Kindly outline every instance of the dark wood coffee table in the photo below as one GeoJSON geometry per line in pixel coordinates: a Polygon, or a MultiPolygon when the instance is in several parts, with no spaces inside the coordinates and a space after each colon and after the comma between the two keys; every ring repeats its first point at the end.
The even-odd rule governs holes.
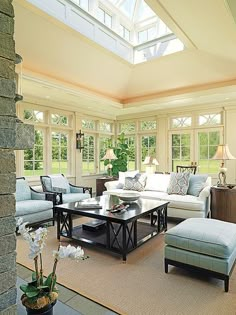
{"type": "Polygon", "coordinates": [[[57,215],[57,237],[60,241],[61,236],[77,240],[83,245],[88,244],[103,248],[110,251],[117,253],[122,256],[123,260],[126,261],[127,254],[146,242],[163,231],[167,231],[167,208],[168,202],[139,198],[139,200],[130,204],[127,210],[121,213],[112,213],[108,210],[115,204],[120,201],[117,196],[107,195],[89,199],[82,202],[74,202],[60,205],[55,208],[57,215]],[[78,215],[99,220],[101,224],[94,228],[88,229],[90,225],[86,226],[81,225],[73,227],[72,215],[78,215]],[[144,218],[148,220],[139,220],[144,218]],[[94,207],[101,207],[99,209],[94,207]]]}

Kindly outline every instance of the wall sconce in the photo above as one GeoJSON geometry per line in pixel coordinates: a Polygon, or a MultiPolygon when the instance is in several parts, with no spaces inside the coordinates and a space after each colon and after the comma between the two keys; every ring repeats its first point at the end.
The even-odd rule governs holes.
{"type": "Polygon", "coordinates": [[[79,149],[80,151],[81,152],[84,147],[84,133],[80,132],[82,131],[80,129],[79,133],[76,133],[76,149],[79,149]]]}

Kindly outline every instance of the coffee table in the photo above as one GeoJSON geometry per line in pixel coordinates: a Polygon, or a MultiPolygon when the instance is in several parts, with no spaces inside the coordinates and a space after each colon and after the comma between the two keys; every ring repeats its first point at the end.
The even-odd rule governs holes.
{"type": "Polygon", "coordinates": [[[73,202],[56,206],[55,209],[57,213],[57,237],[60,241],[61,236],[76,240],[82,245],[87,244],[102,248],[121,255],[125,262],[127,258],[127,254],[146,242],[163,231],[167,231],[167,208],[168,202],[139,198],[137,202],[130,203],[128,208],[124,212],[112,213],[108,211],[113,205],[121,202],[117,196],[109,195],[105,195],[99,197],[87,199],[80,202],[73,202]],[[84,217],[93,218],[99,220],[101,229],[88,230],[88,226],[85,225],[73,226],[72,215],[79,215],[84,217]]]}

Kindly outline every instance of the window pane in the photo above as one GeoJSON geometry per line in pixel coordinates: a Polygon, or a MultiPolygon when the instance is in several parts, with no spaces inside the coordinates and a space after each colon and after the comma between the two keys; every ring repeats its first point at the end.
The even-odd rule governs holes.
{"type": "Polygon", "coordinates": [[[128,133],[130,132],[134,132],[135,130],[135,123],[133,122],[130,122],[126,123],[121,123],[120,126],[120,132],[128,133]]]}
{"type": "Polygon", "coordinates": [[[176,171],[176,166],[179,165],[190,165],[190,151],[191,153],[190,146],[190,134],[173,134],[172,137],[172,171],[176,171]]]}
{"type": "Polygon", "coordinates": [[[82,128],[84,129],[95,130],[95,127],[96,125],[94,120],[82,120],[82,128]]]}
{"type": "Polygon", "coordinates": [[[108,132],[112,132],[112,124],[110,123],[104,122],[100,122],[99,127],[100,125],[100,131],[108,132]]]}
{"type": "Polygon", "coordinates": [[[128,158],[128,170],[134,170],[136,169],[135,160],[135,137],[133,136],[131,137],[127,137],[127,142],[129,149],[129,153],[130,151],[128,158]]]}
{"type": "Polygon", "coordinates": [[[156,121],[152,120],[150,121],[141,121],[141,130],[155,130],[157,126],[157,125],[156,121]]]}
{"type": "Polygon", "coordinates": [[[139,44],[147,41],[148,40],[147,31],[148,30],[146,30],[138,32],[138,42],[139,44]]]}
{"type": "Polygon", "coordinates": [[[67,170],[68,164],[68,134],[59,132],[52,132],[52,173],[55,174],[59,173],[68,174],[68,168],[67,170]]]}
{"type": "Polygon", "coordinates": [[[44,113],[40,111],[30,109],[28,110],[24,110],[24,120],[27,121],[35,123],[39,123],[44,121],[44,113]]]}
{"type": "Polygon", "coordinates": [[[51,122],[52,124],[61,125],[68,126],[68,117],[62,115],[56,114],[51,114],[51,122]]]}
{"type": "MultiPolygon", "coordinates": [[[[142,136],[141,140],[142,152],[142,156],[141,154],[142,161],[143,162],[146,156],[151,156],[156,157],[156,136],[148,136],[144,135],[146,136],[142,136]]],[[[141,170],[144,171],[145,169],[145,164],[144,166],[142,162],[141,167],[141,170]]]]}
{"type": "Polygon", "coordinates": [[[34,139],[35,141],[34,147],[35,148],[31,149],[24,150],[24,175],[27,176],[39,175],[43,175],[44,171],[43,165],[44,166],[43,160],[44,162],[44,147],[43,142],[44,138],[43,136],[43,132],[40,130],[35,129],[34,139]]]}
{"type": "Polygon", "coordinates": [[[86,135],[85,133],[84,138],[84,148],[82,152],[82,170],[83,174],[89,174],[94,173],[96,172],[95,167],[95,147],[94,149],[95,141],[95,137],[91,135],[86,135]]]}
{"type": "Polygon", "coordinates": [[[106,151],[109,146],[109,145],[111,142],[111,137],[107,137],[101,136],[103,137],[99,137],[99,151],[100,149],[99,157],[100,163],[99,167],[99,171],[103,173],[106,173],[107,170],[105,166],[104,165],[104,160],[101,159],[105,156],[106,151]]]}
{"type": "Polygon", "coordinates": [[[200,115],[199,118],[199,125],[216,125],[221,124],[221,114],[217,113],[219,114],[212,114],[200,115]]]}
{"type": "Polygon", "coordinates": [[[104,10],[102,10],[99,6],[97,9],[97,16],[98,20],[102,22],[103,23],[105,23],[105,14],[104,10]]]}
{"type": "Polygon", "coordinates": [[[179,128],[190,127],[192,123],[192,121],[191,117],[179,117],[177,118],[173,118],[171,121],[171,127],[174,128],[179,128]]]}

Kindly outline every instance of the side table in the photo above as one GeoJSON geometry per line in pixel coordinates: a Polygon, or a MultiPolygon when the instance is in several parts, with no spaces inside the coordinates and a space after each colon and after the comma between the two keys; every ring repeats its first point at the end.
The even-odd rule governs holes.
{"type": "Polygon", "coordinates": [[[231,189],[223,187],[215,187],[215,186],[211,188],[211,218],[226,221],[233,223],[236,223],[236,189],[231,189]]]}
{"type": "Polygon", "coordinates": [[[97,178],[96,181],[96,196],[101,196],[106,189],[104,185],[106,182],[116,180],[118,179],[115,177],[108,177],[104,176],[106,177],[97,178]]]}

